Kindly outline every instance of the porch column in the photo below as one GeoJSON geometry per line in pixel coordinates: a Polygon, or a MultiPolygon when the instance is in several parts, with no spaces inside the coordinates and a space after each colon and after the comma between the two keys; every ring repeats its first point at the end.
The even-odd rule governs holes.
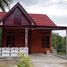
{"type": "Polygon", "coordinates": [[[25,28],[25,47],[28,47],[28,28],[25,28]]]}
{"type": "Polygon", "coordinates": [[[66,57],[67,55],[67,28],[66,30],[66,57]]]}

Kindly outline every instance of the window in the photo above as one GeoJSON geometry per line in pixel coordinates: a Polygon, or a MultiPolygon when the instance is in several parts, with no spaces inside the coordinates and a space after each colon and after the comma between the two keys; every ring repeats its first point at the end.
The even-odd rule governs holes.
{"type": "Polygon", "coordinates": [[[6,37],[6,47],[15,47],[15,36],[13,32],[7,32],[6,37]]]}
{"type": "Polygon", "coordinates": [[[47,49],[48,48],[50,47],[50,36],[45,36],[46,38],[46,42],[45,40],[46,43],[45,45],[47,49]]]}
{"type": "Polygon", "coordinates": [[[10,34],[8,32],[6,35],[6,47],[10,47],[10,34]]]}
{"type": "Polygon", "coordinates": [[[50,36],[49,35],[43,34],[42,39],[42,47],[45,48],[49,48],[50,46],[50,36]]]}

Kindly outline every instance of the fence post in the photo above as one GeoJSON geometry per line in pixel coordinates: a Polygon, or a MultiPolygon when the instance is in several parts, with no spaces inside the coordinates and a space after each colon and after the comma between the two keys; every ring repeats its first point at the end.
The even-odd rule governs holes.
{"type": "Polygon", "coordinates": [[[66,30],[66,57],[67,55],[67,28],[66,30]]]}
{"type": "Polygon", "coordinates": [[[28,28],[25,28],[25,47],[28,47],[28,28]]]}

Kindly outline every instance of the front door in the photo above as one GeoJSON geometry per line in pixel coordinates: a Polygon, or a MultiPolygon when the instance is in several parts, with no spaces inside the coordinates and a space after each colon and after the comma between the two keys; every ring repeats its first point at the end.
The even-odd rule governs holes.
{"type": "Polygon", "coordinates": [[[38,30],[32,30],[32,38],[30,39],[32,39],[31,43],[32,41],[31,46],[31,53],[42,53],[43,52],[41,48],[41,32],[38,30]]]}

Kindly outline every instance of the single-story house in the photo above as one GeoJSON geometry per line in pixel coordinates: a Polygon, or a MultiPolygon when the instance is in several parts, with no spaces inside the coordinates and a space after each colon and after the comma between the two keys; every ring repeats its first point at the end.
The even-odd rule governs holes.
{"type": "Polygon", "coordinates": [[[67,27],[59,26],[58,26],[45,14],[46,15],[42,14],[35,14],[27,13],[27,11],[18,3],[8,12],[0,12],[0,27],[2,30],[2,47],[11,47],[9,48],[14,47],[19,47],[17,48],[22,47],[28,47],[28,51],[30,54],[33,53],[46,53],[47,51],[51,52],[52,50],[52,30],[62,30],[67,29],[67,27]]]}

